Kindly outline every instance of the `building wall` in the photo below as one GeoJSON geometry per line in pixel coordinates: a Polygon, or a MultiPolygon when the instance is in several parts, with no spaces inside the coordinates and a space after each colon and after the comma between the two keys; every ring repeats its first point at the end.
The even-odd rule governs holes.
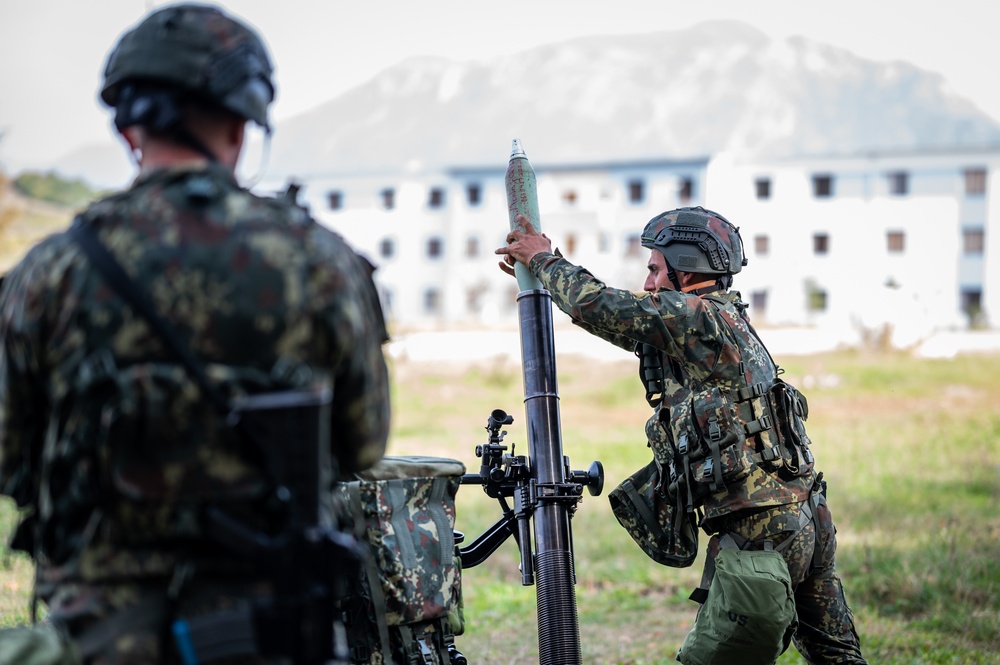
{"type": "MultiPolygon", "coordinates": [[[[990,265],[990,256],[1000,256],[1000,215],[988,198],[1000,185],[1000,152],[867,155],[752,162],[721,153],[709,159],[536,168],[542,229],[568,258],[612,286],[641,290],[648,251],[638,247],[638,236],[647,221],[660,212],[684,205],[704,205],[723,214],[741,229],[749,264],[733,284],[750,304],[751,315],[759,325],[821,326],[841,331],[846,342],[881,334],[904,346],[930,330],[966,327],[971,319],[963,309],[973,302],[980,311],[977,323],[996,323],[989,315],[1000,311],[1000,269],[990,265]],[[967,192],[967,169],[983,171],[983,191],[967,192]],[[818,196],[816,177],[828,177],[829,196],[818,196]],[[762,196],[758,181],[767,182],[767,197],[762,196]]],[[[503,165],[495,169],[460,169],[424,176],[334,177],[306,182],[306,199],[317,219],[339,232],[379,267],[376,276],[391,318],[397,326],[425,328],[503,324],[515,316],[516,283],[499,270],[493,250],[503,244],[508,227],[503,165]],[[384,189],[394,190],[393,209],[384,209],[384,189]],[[340,192],[340,209],[330,210],[330,192],[340,192]],[[440,255],[430,256],[430,243],[437,243],[440,255]],[[478,201],[471,200],[470,187],[478,189],[478,201]]]]}

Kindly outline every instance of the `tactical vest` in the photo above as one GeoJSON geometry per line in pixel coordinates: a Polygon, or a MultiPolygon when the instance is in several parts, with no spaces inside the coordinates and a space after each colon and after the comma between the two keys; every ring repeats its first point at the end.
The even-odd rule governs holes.
{"type": "MultiPolygon", "coordinates": [[[[706,381],[691,388],[689,397],[664,405],[668,370],[679,384],[689,382],[678,363],[650,345],[642,345],[637,350],[640,360],[640,376],[645,386],[647,401],[658,411],[647,425],[647,436],[655,458],[663,470],[662,479],[669,496],[680,496],[687,512],[696,512],[709,497],[721,493],[759,470],[787,482],[811,473],[814,461],[804,423],[808,415],[808,404],[800,392],[779,378],[780,370],[776,367],[772,380],[751,383],[747,377],[751,375],[741,357],[738,388],[732,389],[706,381]]],[[[729,311],[726,317],[722,310],[731,307],[729,301],[714,295],[701,296],[715,305],[726,324],[735,348],[744,353],[732,320],[738,316],[754,339],[756,335],[741,311],[729,311]]]]}

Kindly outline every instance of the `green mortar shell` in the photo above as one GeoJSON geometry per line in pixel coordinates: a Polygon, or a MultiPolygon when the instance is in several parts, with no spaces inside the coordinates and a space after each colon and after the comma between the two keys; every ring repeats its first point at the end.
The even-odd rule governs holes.
{"type": "MultiPolygon", "coordinates": [[[[513,139],[511,154],[505,178],[505,186],[507,197],[509,222],[510,230],[524,231],[522,226],[516,222],[517,214],[522,215],[530,220],[536,231],[541,232],[541,226],[539,217],[535,174],[518,139],[513,139]]],[[[543,289],[540,282],[521,262],[516,262],[514,268],[517,281],[521,291],[543,289]]]]}

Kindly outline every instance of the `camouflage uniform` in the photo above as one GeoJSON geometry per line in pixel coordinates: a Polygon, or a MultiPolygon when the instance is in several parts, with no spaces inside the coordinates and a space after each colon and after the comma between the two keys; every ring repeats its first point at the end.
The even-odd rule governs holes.
{"type": "MultiPolygon", "coordinates": [[[[251,597],[269,595],[269,581],[243,560],[220,552],[168,510],[187,493],[192,471],[167,455],[144,468],[142,455],[158,455],[135,440],[140,481],[132,489],[140,500],[129,502],[120,460],[101,445],[102,428],[113,415],[100,401],[110,393],[95,392],[99,375],[113,383],[126,374],[137,393],[157,379],[175,390],[159,393],[165,439],[204,442],[195,452],[198,480],[218,495],[260,485],[260,468],[213,440],[215,417],[202,394],[149,326],[107,285],[66,232],[44,239],[7,276],[0,299],[0,490],[36,513],[33,548],[38,567],[37,594],[48,604],[52,618],[77,636],[104,617],[136,618],[124,633],[112,635],[93,663],[108,664],[178,662],[173,646],[161,654],[164,620],[160,600],[174,584],[176,609],[190,615],[248,603],[251,597]]],[[[283,200],[258,197],[239,187],[227,168],[207,166],[157,170],[141,175],[129,190],[95,203],[82,216],[228,396],[250,393],[272,384],[332,386],[332,456],[347,473],[372,466],[384,453],[389,423],[388,380],[381,344],[387,339],[369,266],[339,236],[313,222],[302,208],[283,200]]],[[[121,459],[136,461],[126,446],[121,459]]]]}
{"type": "MultiPolygon", "coordinates": [[[[532,257],[529,268],[551,294],[556,305],[587,331],[626,350],[635,351],[647,344],[662,353],[664,373],[661,395],[654,396],[655,410],[646,427],[649,444],[661,468],[679,471],[671,429],[680,418],[691,417],[692,403],[714,390],[727,395],[745,386],[774,380],[777,368],[751,328],[740,295],[720,288],[702,296],[667,290],[642,294],[609,288],[585,269],[545,251],[532,257]]],[[[766,470],[763,465],[752,463],[743,471],[741,480],[702,498],[705,529],[713,534],[708,547],[709,558],[714,561],[721,533],[733,533],[754,545],[768,539],[778,544],[786,537],[795,538],[783,552],[795,589],[799,626],[793,640],[809,663],[864,663],[851,613],[834,567],[835,529],[824,501],[817,507],[817,520],[800,527],[801,504],[816,490],[816,475],[810,464],[798,477],[766,470]],[[817,539],[815,524],[819,524],[820,533],[817,539]]],[[[707,588],[713,568],[709,562],[702,585],[707,588]]]]}

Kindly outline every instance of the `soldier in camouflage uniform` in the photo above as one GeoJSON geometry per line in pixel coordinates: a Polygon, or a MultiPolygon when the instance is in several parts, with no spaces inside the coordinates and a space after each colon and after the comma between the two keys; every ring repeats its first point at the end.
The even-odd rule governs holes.
{"type": "MultiPolygon", "coordinates": [[[[177,616],[197,617],[275,602],[273,580],[259,563],[225,548],[204,520],[206,507],[220,508],[227,517],[213,524],[234,524],[252,533],[281,534],[289,509],[266,479],[270,471],[209,400],[150,324],[114,291],[67,232],[44,239],[7,275],[0,300],[0,491],[14,498],[27,516],[15,539],[37,562],[36,596],[47,604],[51,621],[68,635],[85,662],[102,665],[176,663],[182,660],[169,626],[177,616]]],[[[384,454],[389,424],[388,378],[382,347],[387,338],[370,266],[336,234],[318,225],[294,201],[259,197],[240,187],[234,175],[248,119],[270,131],[266,112],[273,98],[272,65],[256,32],[216,8],[202,5],[176,5],[153,12],[124,34],[108,58],[101,99],[116,111],[115,125],[137,157],[140,173],[130,188],[93,204],[73,223],[87,225],[202,366],[217,390],[229,401],[258,393],[301,390],[332,396],[315,427],[333,433],[304,467],[329,478],[372,466],[384,454]]],[[[269,645],[266,657],[253,652],[200,661],[249,663],[286,662],[281,645],[269,645]]],[[[280,463],[301,441],[264,441],[264,453],[280,463]]],[[[310,488],[328,506],[329,489],[310,488]]],[[[332,510],[320,513],[321,521],[332,522],[332,510]]]]}
{"type": "Polygon", "coordinates": [[[816,472],[802,422],[806,402],[796,391],[776,378],[780,372],[750,323],[739,293],[729,290],[733,277],[745,264],[739,230],[718,214],[698,207],[672,210],[653,218],[643,230],[642,245],[651,249],[643,294],[608,287],[586,270],[553,253],[550,241],[521,217],[526,232],[513,231],[496,253],[505,256],[500,268],[511,274],[515,259],[528,267],[552,296],[554,302],[582,328],[640,357],[642,381],[654,412],[645,429],[660,472],[662,492],[702,517],[702,527],[711,535],[702,589],[709,588],[722,536],[727,534],[743,549],[779,548],[789,568],[798,618],[793,642],[809,663],[864,663],[853,617],[834,566],[835,530],[824,496],[825,484],[816,472]]]}

